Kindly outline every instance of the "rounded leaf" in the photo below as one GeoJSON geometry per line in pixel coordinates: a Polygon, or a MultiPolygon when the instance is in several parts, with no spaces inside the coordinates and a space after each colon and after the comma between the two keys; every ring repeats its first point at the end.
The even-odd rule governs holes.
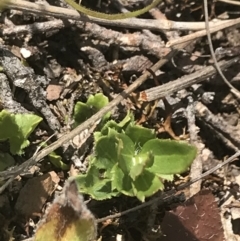
{"type": "Polygon", "coordinates": [[[156,137],[155,131],[152,129],[146,128],[138,125],[132,124],[128,126],[125,132],[125,134],[129,136],[136,146],[140,146],[141,147],[148,141],[152,139],[155,139],[156,137]]]}
{"type": "Polygon", "coordinates": [[[138,176],[136,180],[132,182],[132,184],[135,196],[141,201],[143,202],[147,196],[148,197],[151,196],[159,190],[162,190],[164,187],[163,183],[160,180],[155,174],[146,170],[139,176],[138,176]]]}
{"type": "Polygon", "coordinates": [[[152,153],[141,154],[141,153],[136,156],[132,158],[132,163],[133,163],[132,167],[130,171],[130,175],[133,180],[135,180],[138,176],[142,174],[142,173],[146,167],[150,167],[153,164],[154,158],[152,154],[152,153]]]}
{"type": "Polygon", "coordinates": [[[76,126],[82,123],[89,118],[94,114],[94,110],[91,108],[86,104],[82,102],[77,102],[75,105],[74,110],[74,114],[73,116],[75,123],[76,126]]]}
{"type": "Polygon", "coordinates": [[[111,172],[112,174],[112,190],[116,189],[120,192],[128,196],[134,196],[131,183],[132,183],[132,180],[129,175],[127,175],[123,172],[121,168],[120,169],[117,163],[113,168],[111,172]]]}
{"type": "Polygon", "coordinates": [[[158,139],[154,140],[150,140],[142,147],[141,153],[146,153],[151,151],[154,156],[154,161],[152,166],[147,169],[153,173],[160,174],[178,174],[182,173],[186,171],[196,157],[197,151],[196,147],[187,144],[182,142],[170,140],[163,140],[158,139]]]}
{"type": "Polygon", "coordinates": [[[110,168],[111,169],[113,165],[117,162],[118,154],[117,149],[118,151],[118,143],[119,141],[114,137],[102,136],[104,137],[99,138],[95,145],[95,161],[100,162],[104,165],[106,169],[110,168]]]}

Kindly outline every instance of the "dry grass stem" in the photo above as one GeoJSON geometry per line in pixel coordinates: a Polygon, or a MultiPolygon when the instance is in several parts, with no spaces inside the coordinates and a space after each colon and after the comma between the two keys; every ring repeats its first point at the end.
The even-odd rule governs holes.
{"type": "MultiPolygon", "coordinates": [[[[8,8],[27,12],[45,16],[46,15],[55,17],[63,19],[82,21],[89,21],[104,25],[111,26],[115,26],[125,28],[143,29],[147,29],[155,31],[170,30],[191,30],[195,31],[205,29],[205,22],[177,22],[166,20],[160,19],[162,20],[151,20],[151,21],[143,19],[138,19],[140,18],[134,19],[135,18],[120,20],[109,20],[99,19],[82,15],[75,10],[48,5],[44,5],[36,4],[31,2],[20,0],[9,0],[8,8]]],[[[216,26],[226,24],[231,20],[226,20],[219,22],[211,22],[210,25],[211,29],[216,26]]]]}

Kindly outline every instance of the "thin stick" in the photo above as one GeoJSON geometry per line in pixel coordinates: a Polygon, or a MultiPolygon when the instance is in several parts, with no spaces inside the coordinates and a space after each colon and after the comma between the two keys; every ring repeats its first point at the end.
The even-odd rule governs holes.
{"type": "MultiPolygon", "coordinates": [[[[166,20],[160,19],[162,20],[156,20],[134,19],[112,20],[108,20],[89,17],[84,16],[75,10],[48,5],[32,3],[32,2],[20,0],[9,0],[7,8],[12,9],[23,11],[29,13],[33,13],[38,15],[42,15],[46,16],[46,15],[68,20],[89,21],[104,25],[111,26],[115,26],[124,28],[145,29],[162,32],[162,30],[200,30],[205,28],[205,22],[177,22],[166,20]]],[[[211,28],[219,25],[223,25],[233,20],[226,20],[218,22],[210,22],[211,28]]]]}
{"type": "MultiPolygon", "coordinates": [[[[212,66],[207,66],[200,70],[188,75],[186,75],[173,81],[167,83],[163,85],[147,89],[147,90],[140,92],[139,99],[139,101],[148,101],[148,102],[156,100],[178,91],[189,87],[194,84],[196,84],[204,80],[213,75],[217,72],[215,68],[212,66]]],[[[219,63],[221,68],[224,69],[236,63],[240,60],[239,56],[236,57],[230,60],[223,60],[219,63]]]]}
{"type": "MultiPolygon", "coordinates": [[[[186,109],[186,114],[188,126],[189,135],[190,139],[190,143],[197,147],[198,151],[198,153],[196,157],[191,166],[189,175],[191,179],[198,177],[202,174],[203,170],[203,157],[202,153],[203,147],[202,143],[199,143],[199,139],[198,136],[199,129],[196,125],[195,108],[196,102],[194,102],[193,97],[189,95],[188,100],[188,105],[186,109]]],[[[190,198],[201,190],[201,181],[199,181],[195,183],[189,188],[189,192],[190,198]]]]}
{"type": "Polygon", "coordinates": [[[240,2],[239,1],[225,0],[217,0],[217,1],[226,3],[234,5],[236,5],[240,6],[240,2]]]}
{"type": "MultiPolygon", "coordinates": [[[[178,38],[174,40],[169,41],[166,43],[166,47],[173,47],[183,43],[188,42],[193,40],[204,36],[207,34],[207,30],[205,28],[204,30],[198,31],[194,33],[184,36],[180,38],[178,38]]],[[[240,23],[240,18],[236,18],[238,19],[235,19],[223,21],[218,22],[215,26],[211,26],[210,31],[209,29],[210,33],[212,33],[217,32],[217,31],[231,27],[240,23]]]]}
{"type": "Polygon", "coordinates": [[[239,99],[240,99],[240,92],[227,80],[218,64],[214,51],[212,43],[210,31],[208,17],[208,7],[207,0],[203,0],[204,4],[204,6],[205,22],[206,26],[207,36],[209,44],[209,48],[214,62],[215,67],[217,70],[219,74],[223,80],[229,87],[231,92],[239,99]]]}

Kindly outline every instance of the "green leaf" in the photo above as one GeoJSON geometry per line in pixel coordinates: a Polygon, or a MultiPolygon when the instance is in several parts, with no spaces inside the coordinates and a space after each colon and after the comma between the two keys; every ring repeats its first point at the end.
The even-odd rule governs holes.
{"type": "Polygon", "coordinates": [[[65,164],[62,160],[62,158],[59,154],[58,156],[55,152],[53,152],[49,154],[48,157],[49,161],[56,167],[62,170],[66,170],[65,171],[70,169],[70,165],[65,164]]]}
{"type": "Polygon", "coordinates": [[[25,140],[23,136],[23,135],[19,129],[19,128],[15,122],[15,119],[13,115],[8,112],[4,110],[0,112],[0,141],[4,141],[9,140],[10,146],[10,150],[12,154],[20,153],[21,151],[21,146],[22,144],[25,140]]]}
{"type": "Polygon", "coordinates": [[[15,116],[14,114],[15,121],[22,133],[24,138],[27,139],[37,126],[42,120],[42,118],[38,116],[31,114],[16,114],[15,116]]]}
{"type": "Polygon", "coordinates": [[[108,131],[111,129],[113,129],[120,133],[122,129],[122,128],[118,126],[118,124],[113,120],[111,120],[107,122],[106,123],[101,130],[101,132],[97,133],[96,137],[94,134],[95,141],[97,141],[97,138],[101,137],[99,136],[104,136],[108,135],[108,131]]]}
{"type": "Polygon", "coordinates": [[[119,141],[115,138],[117,137],[110,137],[104,136],[99,139],[95,145],[95,154],[97,162],[100,162],[103,167],[105,167],[105,169],[111,169],[116,162],[118,157],[117,154],[118,143],[119,141]]]}
{"type": "Polygon", "coordinates": [[[88,99],[86,104],[90,107],[94,107],[97,111],[99,110],[108,104],[109,102],[108,98],[101,93],[97,93],[97,94],[93,96],[94,95],[90,95],[88,99]]]}
{"type": "Polygon", "coordinates": [[[154,139],[156,140],[151,140],[146,143],[142,148],[141,153],[148,153],[150,150],[154,156],[154,162],[152,166],[147,169],[153,173],[160,174],[179,174],[185,172],[191,164],[195,158],[197,153],[196,147],[187,144],[182,142],[169,140],[164,140],[154,139]]]}
{"type": "Polygon", "coordinates": [[[3,171],[8,168],[14,165],[15,161],[13,157],[9,154],[8,153],[4,153],[0,152],[0,171],[3,171]]]}
{"type": "MultiPolygon", "coordinates": [[[[77,102],[74,108],[74,115],[73,117],[75,122],[75,126],[76,126],[82,123],[89,118],[98,111],[109,103],[108,98],[101,93],[99,93],[95,95],[90,95],[86,103],[81,102],[77,102]]],[[[110,111],[103,116],[102,121],[105,122],[110,116],[110,111]]]]}
{"type": "Polygon", "coordinates": [[[163,190],[164,186],[162,182],[160,180],[155,174],[146,170],[139,176],[138,176],[136,180],[132,183],[134,192],[134,194],[137,198],[143,202],[147,196],[148,197],[151,196],[159,190],[163,190]]]}
{"type": "Polygon", "coordinates": [[[124,119],[120,122],[117,124],[120,128],[124,129],[126,127],[131,123],[134,122],[134,117],[132,113],[130,112],[128,112],[124,119]]]}
{"type": "Polygon", "coordinates": [[[93,166],[91,167],[90,167],[86,175],[80,175],[77,177],[75,179],[81,192],[89,195],[93,198],[97,200],[103,200],[108,199],[115,196],[119,194],[119,192],[113,191],[112,192],[111,185],[111,180],[106,178],[104,179],[100,178],[100,174],[98,169],[93,166]]]}
{"type": "Polygon", "coordinates": [[[146,167],[150,167],[153,163],[154,157],[151,152],[146,154],[139,154],[131,159],[133,164],[129,174],[132,179],[135,180],[143,172],[146,167]]]}
{"type": "Polygon", "coordinates": [[[114,130],[110,129],[109,132],[108,136],[104,136],[100,138],[99,139],[96,143],[95,150],[96,155],[96,159],[104,165],[106,169],[111,169],[116,162],[119,162],[119,166],[121,167],[124,172],[129,173],[131,169],[132,165],[131,159],[134,154],[134,145],[130,138],[124,134],[118,133],[114,130]]]}
{"type": "MultiPolygon", "coordinates": [[[[107,122],[106,123],[102,128],[101,131],[101,135],[108,135],[108,131],[111,129],[113,129],[119,133],[123,133],[121,132],[126,129],[129,124],[134,122],[134,120],[133,115],[129,112],[128,112],[124,119],[119,123],[117,123],[113,120],[111,120],[107,122]]],[[[99,137],[99,133],[98,135],[95,137],[99,137]]]]}
{"type": "MultiPolygon", "coordinates": [[[[111,181],[107,179],[102,179],[104,180],[99,180],[99,181],[95,183],[96,184],[90,187],[84,188],[83,188],[81,184],[80,187],[81,192],[90,195],[92,199],[99,200],[104,200],[109,199],[119,194],[119,192],[113,192],[111,189],[111,181]]],[[[81,177],[76,180],[80,180],[82,182],[86,182],[86,178],[83,177],[85,176],[79,176],[81,177]]]]}
{"type": "Polygon", "coordinates": [[[142,147],[146,142],[152,139],[155,139],[156,137],[155,131],[151,129],[145,128],[141,126],[137,125],[130,124],[126,129],[125,134],[129,136],[136,146],[138,146],[142,147]]]}
{"type": "Polygon", "coordinates": [[[134,144],[129,137],[124,134],[120,133],[119,132],[116,136],[117,141],[118,139],[117,150],[117,158],[116,160],[119,164],[119,166],[125,174],[129,174],[134,164],[132,160],[132,158],[134,155],[134,144]]]}
{"type": "Polygon", "coordinates": [[[103,136],[105,135],[101,135],[103,134],[99,131],[95,131],[93,134],[94,138],[95,143],[96,142],[103,136]]]}
{"type": "Polygon", "coordinates": [[[38,116],[31,114],[18,114],[14,115],[16,123],[17,124],[19,128],[22,133],[25,140],[22,144],[20,148],[21,148],[21,150],[25,148],[29,145],[29,141],[27,139],[37,126],[42,120],[42,118],[38,116]]]}
{"type": "Polygon", "coordinates": [[[91,108],[86,104],[82,102],[78,102],[75,104],[74,111],[74,116],[73,116],[75,123],[75,125],[78,125],[84,122],[85,121],[94,114],[94,110],[91,108]]]}
{"type": "Polygon", "coordinates": [[[112,190],[116,189],[120,192],[128,196],[134,196],[131,183],[132,183],[132,180],[130,176],[125,174],[122,170],[121,167],[120,169],[117,163],[112,169],[111,174],[112,172],[112,190]]]}
{"type": "Polygon", "coordinates": [[[99,170],[93,165],[91,165],[88,170],[86,174],[84,175],[80,175],[80,177],[84,176],[84,180],[85,180],[84,182],[80,182],[78,178],[75,179],[79,185],[80,188],[84,187],[87,188],[91,187],[101,180],[99,170]]]}
{"type": "Polygon", "coordinates": [[[9,140],[10,146],[10,150],[12,154],[22,154],[22,149],[29,145],[29,141],[27,139],[32,132],[36,127],[42,119],[42,118],[32,114],[18,114],[14,115],[4,110],[0,112],[0,141],[2,141],[9,140]]]}
{"type": "Polygon", "coordinates": [[[173,181],[174,179],[174,175],[172,174],[167,174],[169,175],[165,174],[158,174],[156,175],[162,179],[169,181],[173,181]]]}
{"type": "Polygon", "coordinates": [[[90,168],[89,169],[92,167],[96,168],[99,173],[100,170],[102,174],[100,174],[104,177],[109,177],[104,174],[107,173],[103,171],[105,171],[111,170],[111,169],[115,163],[114,162],[110,162],[107,158],[98,158],[94,157],[89,164],[90,168]]]}
{"type": "Polygon", "coordinates": [[[91,195],[91,197],[97,200],[101,200],[110,199],[114,197],[119,196],[119,192],[116,190],[112,190],[112,185],[111,180],[103,179],[97,183],[91,188],[89,193],[87,194],[91,195]]]}

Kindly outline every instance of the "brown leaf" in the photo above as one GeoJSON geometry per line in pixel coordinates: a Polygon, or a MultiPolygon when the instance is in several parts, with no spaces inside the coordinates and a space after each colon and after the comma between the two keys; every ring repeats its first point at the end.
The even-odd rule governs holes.
{"type": "Polygon", "coordinates": [[[69,240],[82,241],[93,241],[96,239],[97,231],[97,227],[95,219],[91,212],[89,211],[84,203],[83,197],[78,191],[77,185],[74,179],[67,181],[60,196],[56,197],[52,205],[48,209],[46,213],[40,222],[37,229],[34,241],[45,241],[49,240],[54,241],[65,241],[69,240]]]}
{"type": "Polygon", "coordinates": [[[56,181],[59,182],[59,177],[57,180],[56,176],[58,175],[52,173],[48,173],[42,176],[35,177],[27,181],[25,185],[21,190],[15,206],[15,209],[17,213],[26,217],[31,217],[37,214],[40,214],[43,206],[45,203],[48,197],[52,194],[55,189],[56,185],[56,181]]]}
{"type": "Polygon", "coordinates": [[[161,240],[166,241],[180,240],[189,241],[223,241],[224,237],[222,225],[219,211],[220,212],[214,197],[209,190],[203,190],[198,193],[185,202],[183,206],[178,206],[174,211],[167,212],[161,225],[164,236],[161,240]]]}
{"type": "Polygon", "coordinates": [[[60,95],[62,91],[62,86],[52,84],[48,85],[48,86],[46,90],[47,94],[47,100],[51,101],[59,99],[60,95]]]}

